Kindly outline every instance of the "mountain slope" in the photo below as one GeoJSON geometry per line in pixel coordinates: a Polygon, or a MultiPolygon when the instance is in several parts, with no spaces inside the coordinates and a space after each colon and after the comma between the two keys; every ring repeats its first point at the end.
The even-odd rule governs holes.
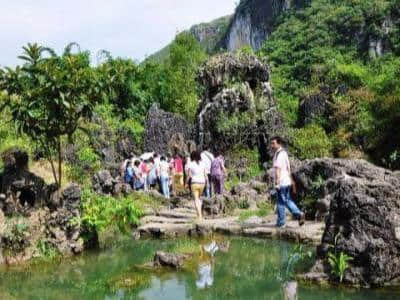
{"type": "MultiPolygon", "coordinates": [[[[232,14],[227,16],[221,17],[210,22],[201,23],[193,26],[187,31],[191,33],[200,43],[206,51],[207,53],[212,54],[218,50],[217,46],[223,38],[232,19],[232,14]]],[[[149,56],[146,60],[156,62],[162,62],[168,56],[170,44],[169,44],[163,48],[155,53],[149,56]]]]}

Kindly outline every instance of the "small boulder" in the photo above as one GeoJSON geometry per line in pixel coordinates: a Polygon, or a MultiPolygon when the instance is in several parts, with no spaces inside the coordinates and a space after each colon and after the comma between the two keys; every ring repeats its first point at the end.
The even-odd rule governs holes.
{"type": "Polygon", "coordinates": [[[112,195],[114,191],[114,187],[118,182],[117,180],[113,178],[108,170],[101,170],[94,175],[92,181],[93,190],[97,193],[100,194],[112,195]]]}
{"type": "Polygon", "coordinates": [[[178,269],[182,267],[186,260],[187,260],[192,257],[190,256],[192,255],[184,254],[180,254],[168,253],[161,251],[157,251],[154,257],[153,261],[153,265],[156,267],[170,267],[176,269],[178,269]]]}

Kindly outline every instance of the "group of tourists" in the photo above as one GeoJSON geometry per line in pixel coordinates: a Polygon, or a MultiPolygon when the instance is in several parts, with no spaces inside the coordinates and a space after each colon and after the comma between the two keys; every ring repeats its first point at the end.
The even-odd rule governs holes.
{"type": "Polygon", "coordinates": [[[213,193],[220,194],[224,193],[224,188],[226,172],[224,158],[221,152],[211,153],[209,149],[205,149],[202,151],[193,151],[188,157],[184,158],[176,150],[172,157],[168,157],[164,155],[159,156],[157,153],[147,153],[138,158],[132,157],[124,161],[121,167],[121,175],[126,183],[131,185],[134,190],[141,190],[145,191],[158,188],[165,198],[169,199],[172,195],[178,195],[190,191],[193,196],[198,218],[202,220],[202,206],[201,197],[211,197],[213,193]]]}
{"type": "MultiPolygon", "coordinates": [[[[224,187],[226,172],[223,154],[218,151],[214,156],[208,148],[201,151],[193,151],[188,157],[184,158],[179,155],[178,151],[170,158],[164,155],[159,156],[157,153],[148,153],[138,158],[133,157],[125,161],[121,169],[121,175],[126,183],[130,184],[134,190],[142,190],[146,191],[152,188],[159,188],[160,191],[168,200],[172,194],[177,195],[186,191],[190,191],[193,197],[198,218],[202,220],[202,204],[201,197],[211,197],[213,193],[221,195],[224,191],[224,187]]],[[[292,194],[296,194],[296,187],[291,172],[290,164],[287,151],[282,146],[282,139],[278,136],[271,139],[271,148],[274,153],[271,173],[274,183],[274,194],[277,205],[277,222],[276,226],[281,228],[285,226],[286,207],[299,222],[300,225],[304,224],[305,216],[303,212],[301,212],[292,199],[292,194]]]]}

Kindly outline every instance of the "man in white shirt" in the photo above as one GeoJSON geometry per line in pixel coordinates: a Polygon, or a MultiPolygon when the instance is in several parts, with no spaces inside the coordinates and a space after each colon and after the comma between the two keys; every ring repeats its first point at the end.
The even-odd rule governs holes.
{"type": "Polygon", "coordinates": [[[274,152],[273,162],[274,178],[274,182],[276,191],[277,199],[277,227],[285,227],[286,206],[294,217],[299,220],[300,226],[304,224],[305,215],[299,209],[293,201],[291,196],[292,184],[292,177],[291,173],[290,164],[287,152],[282,146],[282,139],[278,136],[271,138],[271,146],[274,152]]]}
{"type": "Polygon", "coordinates": [[[209,150],[209,148],[205,148],[203,152],[202,150],[201,156],[201,160],[206,170],[206,172],[208,179],[208,183],[204,191],[206,197],[209,198],[212,196],[211,177],[211,166],[213,159],[214,161],[214,156],[209,150]]]}

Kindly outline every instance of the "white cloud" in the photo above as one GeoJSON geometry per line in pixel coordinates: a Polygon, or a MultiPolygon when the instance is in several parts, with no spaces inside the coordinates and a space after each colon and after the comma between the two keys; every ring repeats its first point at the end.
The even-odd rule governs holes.
{"type": "Polygon", "coordinates": [[[70,42],[78,42],[83,49],[87,49],[94,53],[101,49],[109,50],[114,56],[128,57],[139,60],[163,47],[174,38],[177,31],[181,31],[195,24],[208,21],[227,14],[233,13],[236,0],[112,0],[71,0],[67,1],[33,0],[0,0],[0,8],[2,12],[0,36],[0,65],[14,65],[18,62],[16,57],[21,53],[21,47],[29,42],[35,42],[52,47],[60,51],[70,42]]]}

